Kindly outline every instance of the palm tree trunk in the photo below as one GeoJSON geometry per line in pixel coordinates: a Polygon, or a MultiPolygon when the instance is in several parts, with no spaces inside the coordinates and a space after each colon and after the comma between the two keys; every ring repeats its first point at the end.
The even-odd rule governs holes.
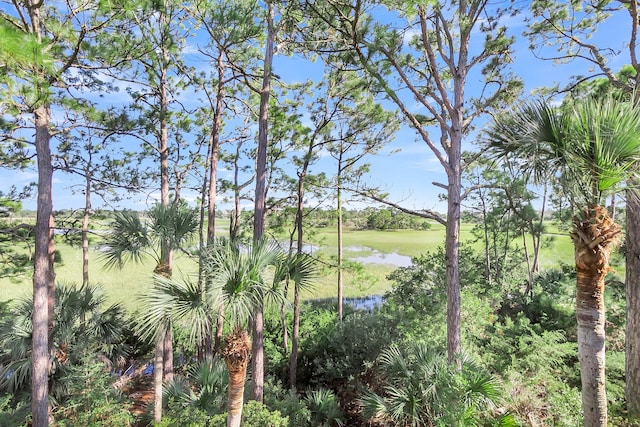
{"type": "Polygon", "coordinates": [[[604,298],[604,274],[593,274],[593,271],[586,271],[578,268],[577,289],[577,308],[576,312],[578,323],[578,354],[580,365],[582,388],[582,399],[584,414],[584,427],[598,426],[603,427],[607,426],[607,405],[605,385],[605,321],[604,298]]]}
{"type": "Polygon", "coordinates": [[[609,258],[612,246],[616,243],[621,229],[610,219],[606,207],[596,206],[583,210],[581,218],[574,219],[574,230],[571,236],[575,247],[575,258],[577,274],[576,312],[578,328],[578,354],[580,365],[584,419],[584,427],[607,427],[607,408],[605,366],[605,310],[604,301],[605,277],[609,270],[609,258]]]}
{"type": "Polygon", "coordinates": [[[222,351],[229,374],[227,427],[239,427],[241,422],[246,371],[252,345],[248,333],[245,331],[236,329],[231,335],[227,337],[225,345],[222,351]]]}

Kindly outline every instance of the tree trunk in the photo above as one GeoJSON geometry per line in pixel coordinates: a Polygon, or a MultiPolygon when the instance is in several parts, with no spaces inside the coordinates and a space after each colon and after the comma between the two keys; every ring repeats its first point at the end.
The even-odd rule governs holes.
{"type": "Polygon", "coordinates": [[[172,327],[170,323],[169,323],[166,328],[164,335],[163,352],[163,370],[164,380],[168,382],[173,380],[174,371],[173,350],[172,339],[173,341],[172,327]]]}
{"type": "Polygon", "coordinates": [[[89,251],[88,232],[91,204],[91,177],[88,171],[85,171],[86,175],[85,176],[86,181],[85,186],[85,204],[82,228],[82,245],[83,263],[82,267],[83,281],[83,285],[86,286],[89,284],[89,251]]]}
{"type": "MultiPolygon", "coordinates": [[[[222,124],[222,112],[224,96],[224,73],[223,52],[220,51],[217,62],[218,80],[215,105],[213,107],[214,116],[211,136],[210,140],[209,161],[209,183],[207,199],[208,200],[207,221],[207,245],[212,245],[215,239],[215,223],[216,207],[217,185],[217,167],[219,155],[220,136],[220,132],[222,124]]],[[[209,337],[206,351],[207,355],[212,356],[212,353],[219,350],[223,327],[224,323],[223,318],[223,312],[224,308],[221,304],[218,311],[215,334],[212,330],[208,332],[208,336],[215,335],[215,340],[211,349],[211,340],[209,337]]]]}
{"type": "MultiPolygon", "coordinates": [[[[34,427],[43,427],[49,425],[49,404],[48,383],[50,347],[53,343],[50,335],[53,331],[53,295],[55,275],[53,266],[54,248],[52,221],[52,181],[53,169],[51,160],[49,127],[50,123],[50,110],[48,106],[40,106],[34,112],[35,125],[36,131],[35,140],[38,170],[38,188],[37,215],[35,229],[35,247],[33,285],[33,308],[32,357],[32,422],[34,427]]],[[[34,14],[39,17],[36,10],[34,14]]]]}
{"type": "Polygon", "coordinates": [[[160,325],[158,329],[155,346],[154,369],[154,423],[161,423],[162,413],[162,394],[163,364],[164,342],[164,326],[160,325]]]}
{"type": "Polygon", "coordinates": [[[262,403],[264,390],[264,337],[263,333],[264,325],[264,318],[263,307],[261,303],[258,303],[259,305],[254,314],[253,321],[253,331],[252,362],[252,399],[262,403]]]}
{"type": "Polygon", "coordinates": [[[248,360],[252,345],[248,334],[244,331],[236,330],[228,338],[222,351],[229,374],[228,389],[228,406],[227,427],[239,427],[241,422],[243,404],[244,388],[248,360]]]}
{"type": "Polygon", "coordinates": [[[640,419],[640,201],[637,196],[628,195],[626,202],[626,329],[626,364],[625,368],[626,378],[626,396],[628,413],[630,418],[636,420],[640,419]]]}
{"type": "Polygon", "coordinates": [[[294,315],[292,333],[292,346],[290,358],[289,373],[289,382],[291,388],[295,388],[297,381],[297,364],[299,344],[299,335],[300,313],[300,291],[299,286],[296,282],[294,289],[294,315]]]}
{"type": "Polygon", "coordinates": [[[582,389],[582,399],[585,427],[607,427],[607,408],[605,366],[605,314],[604,299],[605,277],[609,270],[609,258],[612,245],[616,242],[620,229],[610,218],[605,207],[597,206],[583,211],[581,218],[574,219],[574,231],[571,236],[575,247],[575,257],[577,276],[576,310],[578,335],[578,354],[580,366],[582,389]]]}
{"type": "Polygon", "coordinates": [[[337,281],[337,301],[338,320],[341,325],[343,319],[343,227],[342,220],[343,222],[342,213],[342,169],[343,171],[342,158],[343,151],[341,148],[338,163],[337,187],[336,192],[337,214],[337,272],[338,276],[337,281]]]}
{"type": "MultiPolygon", "coordinates": [[[[291,388],[295,388],[297,380],[297,366],[299,335],[300,311],[300,286],[297,280],[294,284],[294,313],[292,333],[292,348],[290,357],[289,372],[289,382],[291,388]]],[[[305,162],[302,170],[298,175],[297,205],[296,216],[297,240],[297,253],[301,254],[303,250],[303,216],[304,188],[306,173],[311,155],[310,151],[305,158],[305,162]]]]}
{"type": "MultiPolygon", "coordinates": [[[[268,12],[267,17],[267,38],[265,48],[264,73],[260,99],[258,147],[256,166],[256,177],[254,219],[254,242],[262,240],[264,233],[266,202],[266,158],[268,142],[268,111],[275,39],[274,16],[274,8],[271,2],[267,1],[268,12]]],[[[264,367],[263,324],[263,305],[259,301],[254,314],[252,369],[252,398],[259,402],[263,403],[264,367]]]]}
{"type": "Polygon", "coordinates": [[[212,128],[209,170],[208,212],[207,243],[212,243],[215,237],[215,223],[217,184],[217,166],[219,154],[220,137],[220,133],[222,122],[222,112],[224,96],[224,73],[223,52],[220,51],[217,62],[218,82],[216,96],[216,102],[213,109],[214,115],[212,128]]]}
{"type": "Polygon", "coordinates": [[[461,318],[460,309],[461,301],[460,294],[459,261],[460,212],[461,202],[461,141],[462,137],[461,129],[451,137],[451,145],[448,151],[449,160],[447,195],[447,216],[445,250],[446,279],[447,289],[447,355],[450,363],[455,362],[459,364],[457,358],[461,350],[461,318]]]}

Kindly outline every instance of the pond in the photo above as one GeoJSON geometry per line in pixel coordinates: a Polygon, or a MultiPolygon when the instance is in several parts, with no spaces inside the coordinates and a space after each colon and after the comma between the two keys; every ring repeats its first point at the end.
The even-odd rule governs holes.
{"type": "Polygon", "coordinates": [[[359,262],[363,264],[383,264],[390,265],[398,267],[408,267],[412,265],[411,257],[399,254],[395,252],[387,254],[378,252],[379,251],[373,251],[373,253],[369,255],[351,258],[352,262],[353,261],[359,262]]]}
{"type": "Polygon", "coordinates": [[[344,303],[349,306],[356,310],[366,311],[371,312],[375,311],[378,307],[382,305],[384,299],[382,295],[369,295],[362,297],[354,297],[344,298],[344,303]]]}

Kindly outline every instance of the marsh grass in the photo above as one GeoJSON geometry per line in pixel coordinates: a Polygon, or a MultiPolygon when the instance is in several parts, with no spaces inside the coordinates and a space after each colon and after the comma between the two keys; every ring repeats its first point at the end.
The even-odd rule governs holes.
{"type": "MultiPolygon", "coordinates": [[[[395,253],[413,257],[429,251],[433,251],[444,244],[444,227],[435,223],[430,230],[422,231],[405,230],[387,231],[357,230],[346,230],[344,236],[345,258],[352,258],[369,255],[373,250],[384,254],[395,253]]],[[[139,308],[140,297],[151,285],[154,262],[150,257],[140,264],[131,263],[120,269],[105,270],[98,250],[92,250],[90,256],[90,277],[91,281],[102,285],[109,301],[122,303],[127,310],[133,311],[139,308]]],[[[314,254],[327,263],[313,291],[304,293],[302,298],[309,299],[335,298],[337,292],[337,272],[330,266],[335,264],[337,233],[334,228],[322,228],[314,231],[311,244],[315,245],[314,254]]],[[[387,279],[387,275],[398,267],[384,264],[366,264],[355,270],[349,269],[345,272],[345,297],[358,297],[384,293],[392,286],[387,279]]],[[[56,264],[57,281],[61,283],[82,283],[82,253],[80,248],[58,242],[56,248],[60,253],[61,263],[56,264]]],[[[542,251],[541,266],[547,268],[557,266],[561,263],[571,264],[573,260],[573,247],[568,236],[555,230],[555,234],[550,234],[545,237],[546,244],[542,251]]],[[[29,296],[32,288],[31,274],[27,273],[17,278],[0,278],[0,302],[29,296]]],[[[176,254],[174,277],[189,276],[195,277],[197,273],[197,263],[183,254],[176,254]]],[[[472,237],[470,224],[463,224],[461,232],[461,241],[469,241],[472,237]]],[[[481,250],[480,243],[472,243],[476,249],[481,250]]]]}

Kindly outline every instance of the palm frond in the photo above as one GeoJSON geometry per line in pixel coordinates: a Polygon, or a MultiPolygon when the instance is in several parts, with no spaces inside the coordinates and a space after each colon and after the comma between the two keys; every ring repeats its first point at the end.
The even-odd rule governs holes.
{"type": "Polygon", "coordinates": [[[225,316],[235,324],[243,323],[255,308],[264,304],[265,299],[278,301],[282,299],[281,291],[267,285],[266,271],[275,265],[281,250],[276,243],[265,240],[260,240],[241,247],[237,241],[231,241],[227,239],[220,239],[206,249],[202,255],[203,267],[208,285],[207,291],[210,301],[214,301],[217,306],[223,305],[225,312],[225,316]]]}
{"type": "Polygon", "coordinates": [[[120,212],[116,212],[114,220],[112,224],[112,231],[105,238],[105,242],[103,246],[102,258],[104,259],[105,268],[122,268],[127,261],[141,262],[148,253],[148,249],[152,246],[152,241],[147,226],[143,224],[138,213],[134,211],[124,211],[120,212]]]}
{"type": "Polygon", "coordinates": [[[152,228],[159,241],[164,242],[172,249],[176,249],[187,243],[196,231],[198,226],[198,220],[197,211],[189,207],[181,201],[175,201],[166,206],[159,204],[155,205],[149,212],[152,228]]]}
{"type": "Polygon", "coordinates": [[[484,134],[484,140],[490,153],[498,158],[507,157],[518,165],[520,170],[536,184],[557,177],[572,200],[581,205],[600,204],[605,196],[621,191],[637,175],[640,158],[640,110],[632,104],[610,96],[602,98],[591,98],[560,107],[554,107],[541,100],[520,104],[511,112],[497,116],[484,134]]]}

